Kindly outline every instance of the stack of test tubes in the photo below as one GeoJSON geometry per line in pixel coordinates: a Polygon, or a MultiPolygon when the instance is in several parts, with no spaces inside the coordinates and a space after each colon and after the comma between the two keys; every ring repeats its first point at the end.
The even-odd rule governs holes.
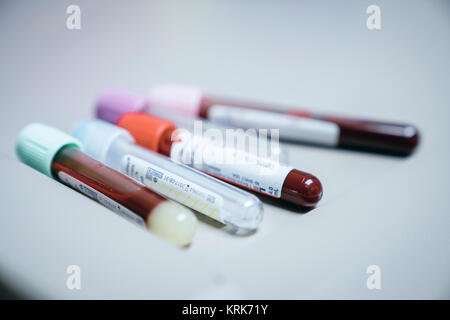
{"type": "Polygon", "coordinates": [[[282,109],[256,103],[251,103],[209,96],[198,87],[175,85],[157,85],[152,87],[147,98],[123,91],[104,91],[95,102],[95,119],[77,122],[71,135],[40,123],[33,123],[22,129],[17,139],[16,152],[20,160],[29,166],[95,200],[111,210],[177,246],[186,247],[193,241],[198,223],[197,215],[207,216],[202,222],[215,220],[221,224],[226,232],[254,235],[263,220],[263,205],[260,198],[273,198],[282,205],[288,203],[299,208],[314,208],[323,197],[323,188],[319,179],[312,174],[297,169],[290,165],[282,148],[271,143],[272,133],[277,132],[279,139],[335,148],[354,149],[400,156],[409,156],[417,146],[419,137],[418,130],[410,125],[315,114],[310,112],[287,108],[282,109]],[[271,148],[262,154],[257,150],[266,141],[271,148]],[[233,128],[232,143],[222,141],[233,128]],[[263,137],[256,135],[262,128],[267,135],[263,137]]]}

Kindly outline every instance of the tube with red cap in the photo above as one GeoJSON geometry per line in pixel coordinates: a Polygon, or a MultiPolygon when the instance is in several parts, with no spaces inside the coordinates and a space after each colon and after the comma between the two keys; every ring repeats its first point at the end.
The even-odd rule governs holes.
{"type": "Polygon", "coordinates": [[[132,95],[120,92],[107,92],[100,96],[97,103],[97,116],[102,119],[113,123],[129,131],[139,145],[151,150],[170,157],[174,160],[191,166],[213,176],[236,185],[276,198],[284,200],[305,207],[314,207],[321,198],[323,193],[321,183],[315,176],[278,162],[235,147],[223,146],[217,140],[212,140],[207,137],[195,135],[187,131],[180,132],[174,124],[168,121],[142,113],[134,112],[124,112],[128,110],[138,111],[141,109],[145,110],[145,101],[132,95]]]}
{"type": "Polygon", "coordinates": [[[173,112],[190,116],[198,116],[222,124],[243,128],[280,128],[280,138],[288,140],[320,145],[405,156],[411,154],[417,146],[419,138],[419,133],[417,128],[411,125],[334,116],[317,114],[290,108],[277,108],[256,103],[243,102],[230,99],[226,99],[205,95],[200,88],[192,86],[172,85],[155,85],[150,89],[149,102],[147,107],[164,109],[168,112],[173,112]]]}

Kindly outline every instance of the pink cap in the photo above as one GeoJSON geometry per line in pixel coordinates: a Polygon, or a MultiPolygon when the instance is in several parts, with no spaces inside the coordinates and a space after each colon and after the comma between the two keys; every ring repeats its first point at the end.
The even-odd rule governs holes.
{"type": "Polygon", "coordinates": [[[201,103],[203,97],[203,93],[200,87],[171,84],[165,85],[155,85],[150,88],[149,99],[152,107],[163,109],[167,111],[189,116],[198,116],[200,111],[201,103]]]}
{"type": "Polygon", "coordinates": [[[122,115],[129,112],[145,112],[149,106],[149,102],[143,98],[138,96],[131,93],[120,91],[104,91],[99,97],[95,106],[96,110],[96,117],[103,120],[116,124],[122,115]]]}

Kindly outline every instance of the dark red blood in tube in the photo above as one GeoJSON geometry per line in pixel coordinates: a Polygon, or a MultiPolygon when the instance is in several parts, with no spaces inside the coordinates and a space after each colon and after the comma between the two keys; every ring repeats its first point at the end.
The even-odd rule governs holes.
{"type": "Polygon", "coordinates": [[[411,154],[419,143],[419,133],[416,127],[408,125],[384,122],[362,120],[356,119],[347,119],[339,117],[323,116],[317,119],[333,122],[337,124],[340,128],[339,147],[361,150],[371,151],[375,151],[403,156],[411,154]]]}
{"type": "Polygon", "coordinates": [[[308,173],[294,169],[288,173],[282,187],[281,195],[281,199],[291,202],[304,207],[313,207],[321,200],[323,193],[323,189],[321,184],[319,180],[314,176],[308,173]]]}
{"type": "Polygon", "coordinates": [[[62,149],[56,155],[52,164],[52,170],[55,177],[58,177],[58,172],[62,171],[107,196],[143,218],[146,222],[152,211],[157,205],[167,200],[157,194],[146,188],[142,187],[130,178],[114,170],[91,158],[75,148],[69,146],[62,149]]]}
{"type": "MultiPolygon", "coordinates": [[[[146,148],[164,155],[170,156],[171,152],[171,147],[174,141],[172,141],[172,133],[177,129],[171,122],[141,113],[127,113],[119,119],[118,126],[128,130],[135,139],[136,143],[146,148]]],[[[281,198],[285,200],[301,206],[308,207],[315,206],[322,196],[322,187],[320,181],[313,175],[294,169],[289,172],[284,182],[281,193],[281,198]]],[[[220,176],[216,176],[208,172],[204,172],[229,183],[254,191],[259,192],[253,188],[231,181],[220,176]]],[[[262,194],[271,196],[263,192],[262,194]]]]}
{"type": "Polygon", "coordinates": [[[417,128],[411,125],[377,121],[373,121],[342,117],[313,114],[303,110],[279,110],[266,105],[256,103],[238,102],[229,100],[213,99],[206,97],[202,97],[199,116],[203,118],[208,118],[208,112],[209,108],[217,104],[226,105],[232,107],[270,111],[280,113],[285,113],[289,115],[315,119],[334,123],[338,125],[340,131],[338,147],[350,149],[404,156],[411,154],[417,146],[419,141],[419,132],[417,128]]]}

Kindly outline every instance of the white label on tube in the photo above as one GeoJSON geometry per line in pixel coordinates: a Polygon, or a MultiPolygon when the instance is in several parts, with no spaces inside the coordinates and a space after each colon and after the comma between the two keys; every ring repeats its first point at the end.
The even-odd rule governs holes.
{"type": "Polygon", "coordinates": [[[128,176],[132,178],[158,193],[212,218],[224,224],[220,210],[223,204],[223,198],[217,194],[210,191],[192,182],[137,157],[130,155],[126,155],[122,157],[121,166],[121,171],[128,176]]]}
{"type": "Polygon", "coordinates": [[[246,129],[250,128],[261,129],[280,129],[279,134],[280,138],[334,147],[338,144],[340,128],[335,123],[319,120],[306,118],[302,118],[280,113],[250,109],[233,107],[221,105],[214,105],[208,109],[208,118],[209,120],[234,127],[238,127],[246,129]]]}
{"type": "Polygon", "coordinates": [[[286,177],[290,171],[294,169],[292,166],[285,165],[265,157],[259,157],[255,154],[228,147],[223,147],[216,145],[206,138],[186,134],[179,137],[181,141],[172,143],[171,154],[171,158],[175,161],[183,163],[222,179],[253,190],[273,197],[280,198],[282,187],[286,177]]]}
{"type": "Polygon", "coordinates": [[[75,178],[62,171],[59,171],[58,174],[59,179],[65,184],[77,190],[87,196],[97,201],[114,212],[135,223],[140,226],[145,228],[146,226],[144,219],[115,201],[82,182],[75,178]]]}

